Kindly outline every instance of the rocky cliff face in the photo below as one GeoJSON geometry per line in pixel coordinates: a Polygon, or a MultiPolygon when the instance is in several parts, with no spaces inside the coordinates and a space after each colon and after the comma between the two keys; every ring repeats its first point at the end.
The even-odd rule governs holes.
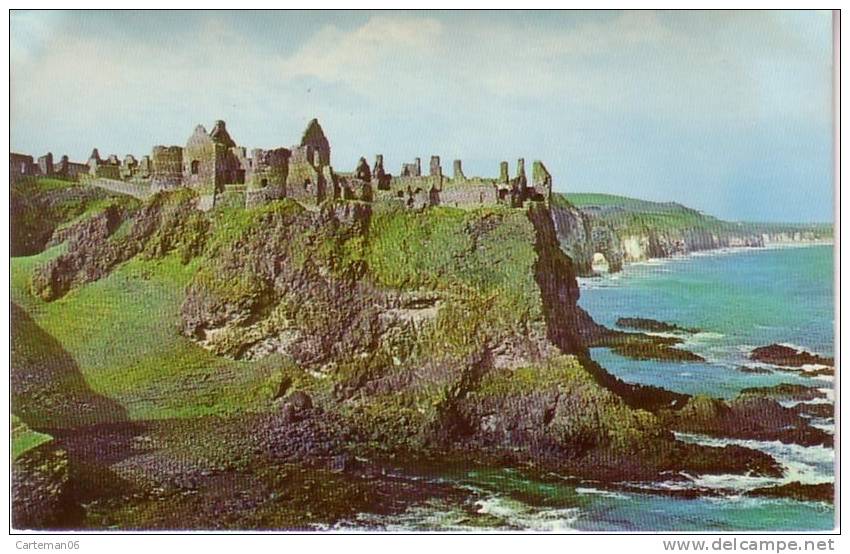
{"type": "MultiPolygon", "coordinates": [[[[467,210],[440,207],[416,212],[380,203],[328,202],[312,210],[288,199],[249,209],[219,208],[204,213],[196,209],[192,192],[159,193],[137,209],[122,211],[107,208],[54,236],[66,249],[34,268],[31,292],[47,302],[103,277],[129,258],[156,260],[170,253],[192,270],[179,313],[178,329],[188,349],[205,349],[220,357],[274,365],[264,414],[273,414],[274,430],[263,429],[263,440],[275,447],[309,452],[321,442],[323,456],[420,461],[430,457],[495,464],[520,464],[582,477],[621,480],[657,479],[665,471],[776,473],[779,469],[769,456],[741,448],[720,449],[680,443],[653,412],[659,404],[675,407],[682,398],[660,390],[624,384],[587,357],[588,338],[603,332],[578,306],[577,266],[561,247],[557,231],[569,226],[594,241],[578,211],[554,215],[546,205],[534,204],[522,210],[498,207],[467,210]],[[331,438],[298,431],[321,427],[331,438]]],[[[26,404],[32,397],[24,383],[12,382],[19,394],[14,403],[28,421],[53,421],[56,410],[41,403],[26,404]]],[[[22,369],[41,376],[46,364],[18,365],[22,369]]],[[[119,423],[121,409],[96,411],[119,423]]],[[[253,427],[235,433],[252,435],[253,427]]]]}
{"type": "Polygon", "coordinates": [[[579,292],[571,259],[561,250],[550,210],[539,204],[522,211],[500,208],[465,211],[439,208],[421,212],[350,202],[324,205],[316,212],[286,200],[245,212],[241,219],[213,229],[204,263],[188,289],[182,312],[182,333],[220,355],[241,358],[282,356],[293,361],[293,369],[282,381],[281,398],[294,388],[309,391],[313,405],[342,419],[360,449],[419,457],[427,453],[526,463],[588,475],[648,478],[662,471],[689,467],[712,471],[709,461],[774,473],[771,460],[750,451],[727,452],[679,444],[651,413],[632,407],[643,392],[622,383],[588,359],[582,329],[594,323],[577,305],[579,292]]]}

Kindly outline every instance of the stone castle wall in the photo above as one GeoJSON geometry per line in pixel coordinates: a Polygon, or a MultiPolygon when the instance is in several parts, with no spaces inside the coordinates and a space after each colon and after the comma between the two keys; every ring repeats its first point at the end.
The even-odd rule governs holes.
{"type": "Polygon", "coordinates": [[[151,157],[151,187],[157,190],[176,188],[182,186],[183,180],[183,149],[179,146],[154,146],[151,157]]]}

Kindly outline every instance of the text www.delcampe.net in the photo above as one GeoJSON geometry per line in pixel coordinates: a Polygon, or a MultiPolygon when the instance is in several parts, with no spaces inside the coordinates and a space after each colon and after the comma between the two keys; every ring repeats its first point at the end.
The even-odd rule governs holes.
{"type": "Polygon", "coordinates": [[[788,552],[818,552],[835,550],[835,540],[831,538],[818,540],[774,539],[719,538],[714,540],[662,540],[664,551],[676,552],[681,551],[720,551],[725,552],[734,551],[771,552],[775,553],[788,552]]]}

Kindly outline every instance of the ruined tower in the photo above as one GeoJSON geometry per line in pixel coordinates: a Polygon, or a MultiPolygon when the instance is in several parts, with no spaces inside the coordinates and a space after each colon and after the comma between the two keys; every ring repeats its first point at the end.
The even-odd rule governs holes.
{"type": "Polygon", "coordinates": [[[442,170],[440,162],[440,157],[438,156],[432,155],[430,159],[429,176],[442,177],[442,170]]]}
{"type": "Polygon", "coordinates": [[[499,182],[505,184],[509,183],[509,166],[507,161],[500,161],[500,173],[499,182]]]}
{"type": "Polygon", "coordinates": [[[38,158],[38,164],[39,170],[42,175],[48,176],[54,174],[53,160],[53,156],[51,152],[50,152],[38,158]]]}
{"type": "Polygon", "coordinates": [[[453,160],[453,180],[465,180],[466,178],[463,172],[462,165],[462,160],[453,160]]]}
{"type": "Polygon", "coordinates": [[[312,162],[317,166],[325,166],[330,165],[330,144],[324,133],[324,132],[317,119],[311,119],[302,135],[300,146],[309,148],[314,153],[312,162]]]}
{"type": "Polygon", "coordinates": [[[361,180],[366,181],[371,181],[372,177],[371,171],[365,157],[360,157],[354,173],[354,177],[361,180]]]}

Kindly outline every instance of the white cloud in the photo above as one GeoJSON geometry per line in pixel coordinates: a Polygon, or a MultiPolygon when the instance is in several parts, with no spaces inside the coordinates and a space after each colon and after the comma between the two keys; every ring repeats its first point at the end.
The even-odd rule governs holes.
{"type": "Polygon", "coordinates": [[[345,31],[333,25],[323,27],[297,51],[289,58],[282,60],[281,67],[284,74],[316,77],[324,80],[344,82],[354,86],[360,86],[392,77],[400,72],[405,78],[417,74],[421,64],[426,64],[437,49],[444,27],[439,21],[428,17],[378,15],[371,18],[363,25],[351,31],[345,31]]]}

